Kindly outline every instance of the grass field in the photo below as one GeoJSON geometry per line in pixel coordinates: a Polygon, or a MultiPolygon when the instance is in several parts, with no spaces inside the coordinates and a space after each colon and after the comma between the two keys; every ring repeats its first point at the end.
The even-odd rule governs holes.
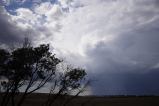
{"type": "MultiPolygon", "coordinates": [[[[79,97],[75,99],[66,106],[159,106],[159,97],[157,96],[114,96],[104,97],[90,96],[87,96],[83,97],[79,97]]],[[[47,97],[47,94],[33,94],[29,96],[25,101],[23,105],[24,106],[41,106],[42,103],[44,103],[47,97]]],[[[55,106],[60,106],[60,104],[62,100],[58,101],[58,102],[53,105],[55,106]]]]}

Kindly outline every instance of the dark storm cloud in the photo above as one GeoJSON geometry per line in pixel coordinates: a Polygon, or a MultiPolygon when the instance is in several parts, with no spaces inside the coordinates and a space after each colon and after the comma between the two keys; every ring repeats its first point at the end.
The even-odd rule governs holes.
{"type": "MultiPolygon", "coordinates": [[[[112,95],[110,94],[118,95],[122,95],[126,94],[133,95],[151,95],[149,94],[159,95],[159,83],[158,85],[159,77],[159,45],[159,22],[159,17],[157,16],[156,15],[156,19],[146,24],[134,27],[135,26],[128,26],[132,28],[130,30],[125,28],[125,31],[118,33],[118,37],[116,37],[114,41],[110,43],[106,43],[102,41],[96,44],[96,46],[92,49],[88,48],[87,51],[87,55],[91,58],[92,62],[87,65],[89,69],[93,71],[93,73],[89,73],[93,76],[91,77],[97,80],[96,82],[95,80],[92,90],[93,94],[106,95],[104,94],[112,95]]],[[[143,13],[143,17],[144,17],[148,14],[143,13]]]]}
{"type": "Polygon", "coordinates": [[[159,95],[159,83],[158,85],[159,77],[159,66],[158,68],[159,60],[159,27],[157,26],[153,27],[149,26],[148,28],[144,27],[144,29],[140,29],[134,30],[130,32],[121,33],[122,35],[110,45],[103,42],[98,43],[94,49],[88,49],[87,53],[92,60],[92,62],[87,65],[89,69],[93,71],[94,72],[89,74],[93,76],[91,77],[96,80],[93,85],[92,90],[93,94],[106,95],[112,95],[110,94],[118,95],[122,95],[126,94],[133,95],[151,95],[149,94],[159,95]],[[112,44],[115,49],[115,50],[110,47],[112,44]]]}
{"type": "Polygon", "coordinates": [[[12,21],[10,15],[9,16],[3,7],[0,7],[0,43],[3,44],[9,45],[14,43],[21,42],[21,41],[24,37],[25,31],[24,31],[16,26],[16,23],[12,21]]]}
{"type": "MultiPolygon", "coordinates": [[[[97,76],[101,76],[95,79],[97,80],[93,82],[92,86],[96,86],[92,89],[93,94],[102,95],[136,95],[159,95],[159,86],[158,82],[159,78],[159,74],[158,70],[154,71],[154,70],[149,71],[151,72],[145,73],[144,74],[142,73],[124,72],[114,73],[110,73],[104,74],[106,73],[97,74],[97,76]]],[[[141,71],[140,69],[139,71],[141,71]]]]}

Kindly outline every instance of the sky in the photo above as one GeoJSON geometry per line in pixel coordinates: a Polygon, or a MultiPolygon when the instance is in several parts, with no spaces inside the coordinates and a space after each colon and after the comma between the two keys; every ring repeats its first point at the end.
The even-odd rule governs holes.
{"type": "Polygon", "coordinates": [[[54,53],[72,65],[82,67],[86,69],[89,77],[92,81],[88,94],[95,95],[159,95],[159,30],[159,0],[0,0],[0,48],[6,48],[11,47],[15,44],[20,44],[26,36],[30,39],[34,46],[45,43],[49,43],[54,53]]]}

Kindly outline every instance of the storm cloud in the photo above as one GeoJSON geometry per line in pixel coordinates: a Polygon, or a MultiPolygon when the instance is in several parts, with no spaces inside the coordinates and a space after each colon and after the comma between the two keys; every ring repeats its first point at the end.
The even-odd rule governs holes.
{"type": "Polygon", "coordinates": [[[21,38],[22,35],[23,37],[24,31],[16,26],[16,23],[12,22],[11,18],[9,14],[7,14],[6,10],[2,7],[0,7],[0,43],[3,44],[7,44],[7,45],[9,44],[13,44],[13,42],[17,42],[17,41],[19,42],[21,38]]]}
{"type": "Polygon", "coordinates": [[[159,94],[159,83],[158,85],[159,68],[159,4],[158,0],[86,0],[59,0],[55,3],[45,2],[31,8],[19,8],[13,11],[17,14],[13,15],[3,8],[0,9],[1,14],[0,21],[1,28],[0,29],[1,36],[0,41],[2,43],[7,43],[14,40],[18,42],[23,34],[29,32],[31,33],[29,37],[33,40],[34,44],[45,43],[50,43],[57,55],[66,59],[69,63],[86,68],[87,71],[90,78],[96,81],[92,82],[91,89],[92,94],[102,95],[111,94],[117,95],[120,94],[159,94]]]}

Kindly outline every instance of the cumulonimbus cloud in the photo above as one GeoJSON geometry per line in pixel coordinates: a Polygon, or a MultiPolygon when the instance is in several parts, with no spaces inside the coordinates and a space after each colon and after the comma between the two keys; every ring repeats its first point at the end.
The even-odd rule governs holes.
{"type": "MultiPolygon", "coordinates": [[[[152,81],[153,86],[157,83],[155,73],[158,75],[157,69],[159,68],[159,41],[158,43],[159,35],[159,2],[156,0],[111,0],[60,0],[55,4],[48,2],[42,3],[30,9],[26,8],[20,8],[15,10],[16,15],[12,15],[5,11],[1,12],[0,23],[4,24],[6,32],[10,32],[10,34],[4,33],[2,34],[6,36],[1,36],[0,42],[7,43],[8,40],[12,38],[18,39],[22,33],[29,31],[34,42],[34,44],[45,43],[50,43],[54,48],[57,54],[64,57],[73,64],[78,65],[85,67],[90,75],[94,78],[98,80],[96,84],[94,84],[94,89],[92,86],[92,92],[99,93],[99,89],[106,88],[112,89],[117,88],[121,90],[127,90],[126,93],[143,93],[145,87],[149,90],[146,91],[152,93],[157,90],[150,87],[152,81]],[[129,92],[131,87],[138,89],[134,92],[129,92]],[[148,75],[155,76],[147,82],[146,78],[149,78],[148,75]],[[141,83],[137,83],[138,80],[141,80],[141,83]],[[101,86],[95,86],[99,84],[101,86]],[[144,85],[144,88],[140,87],[144,85]],[[108,76],[112,76],[112,78],[108,76]],[[17,26],[14,28],[12,27],[17,26]]],[[[118,94],[119,92],[112,91],[118,94]]],[[[159,88],[158,86],[155,87],[159,88]]]]}

